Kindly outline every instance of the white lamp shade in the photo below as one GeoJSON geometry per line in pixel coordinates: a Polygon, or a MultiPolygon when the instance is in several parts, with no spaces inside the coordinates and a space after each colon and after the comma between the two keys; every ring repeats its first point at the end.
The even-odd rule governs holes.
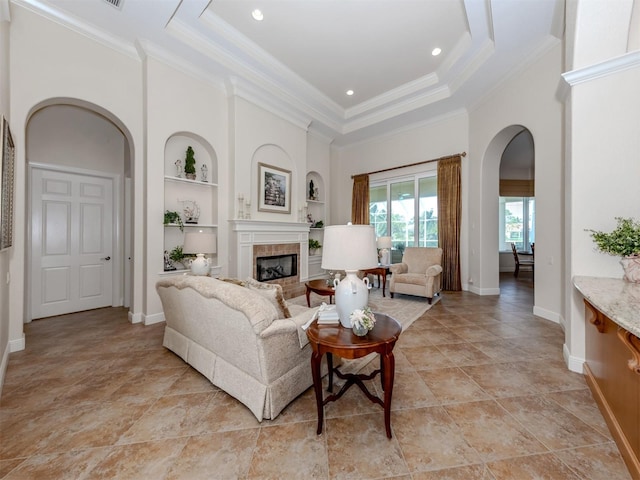
{"type": "Polygon", "coordinates": [[[217,252],[217,238],[215,234],[200,231],[198,232],[187,232],[185,235],[185,239],[183,249],[183,253],[188,254],[212,254],[217,252]]]}
{"type": "Polygon", "coordinates": [[[382,237],[378,237],[377,242],[377,248],[380,249],[388,249],[392,247],[392,240],[390,236],[384,236],[382,237]]]}
{"type": "Polygon", "coordinates": [[[369,225],[337,225],[325,227],[321,268],[327,270],[337,270],[354,271],[378,267],[378,259],[374,227],[369,225]]]}

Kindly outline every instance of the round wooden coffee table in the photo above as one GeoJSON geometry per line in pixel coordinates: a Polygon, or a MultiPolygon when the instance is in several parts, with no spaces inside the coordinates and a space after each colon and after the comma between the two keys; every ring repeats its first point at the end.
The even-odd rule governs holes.
{"type": "Polygon", "coordinates": [[[317,405],[318,419],[317,434],[322,433],[324,406],[328,403],[338,400],[347,390],[351,385],[356,384],[371,401],[383,406],[386,432],[388,438],[392,437],[390,425],[390,416],[395,367],[395,359],[393,353],[394,346],[402,331],[401,325],[393,318],[385,314],[375,313],[376,321],[375,327],[365,336],[361,337],[354,335],[351,328],[346,328],[341,325],[318,325],[317,320],[310,325],[306,332],[313,351],[311,358],[311,366],[317,405]],[[332,355],[337,355],[345,359],[354,359],[362,357],[374,352],[380,355],[380,368],[369,375],[357,374],[342,374],[337,367],[333,369],[333,362],[332,355]],[[346,382],[337,394],[332,394],[323,400],[321,369],[321,362],[323,354],[327,354],[327,361],[329,369],[328,378],[328,390],[331,394],[333,387],[333,373],[346,382]],[[384,393],[384,400],[370,393],[362,381],[373,379],[379,373],[381,377],[381,383],[384,393]]]}
{"type": "Polygon", "coordinates": [[[324,296],[329,296],[329,302],[332,303],[332,299],[335,294],[335,290],[333,286],[327,285],[326,280],[318,279],[320,280],[312,280],[305,283],[306,291],[306,298],[308,307],[310,307],[310,293],[313,292],[319,295],[324,296]]]}

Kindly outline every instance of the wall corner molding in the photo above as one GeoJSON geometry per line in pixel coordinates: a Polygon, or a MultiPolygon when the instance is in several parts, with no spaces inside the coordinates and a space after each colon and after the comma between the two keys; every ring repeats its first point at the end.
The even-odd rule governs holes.
{"type": "Polygon", "coordinates": [[[579,84],[592,81],[628,70],[636,68],[640,68],[640,51],[634,51],[605,61],[600,63],[563,73],[562,76],[567,84],[572,87],[579,84]]]}

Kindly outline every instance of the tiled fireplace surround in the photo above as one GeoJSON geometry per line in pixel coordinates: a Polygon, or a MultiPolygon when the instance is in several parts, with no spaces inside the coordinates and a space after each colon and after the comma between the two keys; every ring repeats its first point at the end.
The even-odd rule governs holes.
{"type": "Polygon", "coordinates": [[[305,290],[304,283],[308,277],[308,243],[309,225],[305,223],[279,222],[273,222],[249,220],[232,220],[231,225],[233,233],[233,246],[236,261],[231,264],[230,275],[242,279],[249,277],[257,279],[256,258],[275,255],[294,254],[298,255],[297,267],[298,265],[297,275],[280,279],[268,281],[267,283],[277,283],[282,286],[285,298],[292,298],[303,294],[305,290]]]}

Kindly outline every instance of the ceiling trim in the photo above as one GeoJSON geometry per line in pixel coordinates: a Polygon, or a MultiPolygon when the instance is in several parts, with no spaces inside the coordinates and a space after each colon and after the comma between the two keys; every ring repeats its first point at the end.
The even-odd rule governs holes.
{"type": "Polygon", "coordinates": [[[571,86],[573,86],[605,77],[631,69],[640,68],[640,51],[634,51],[606,61],[561,74],[565,81],[571,86]]]}
{"type": "Polygon", "coordinates": [[[98,28],[92,26],[74,16],[65,14],[37,0],[10,0],[15,4],[20,6],[42,17],[46,18],[79,34],[87,37],[107,47],[136,60],[141,60],[135,47],[127,42],[98,28]]]}

